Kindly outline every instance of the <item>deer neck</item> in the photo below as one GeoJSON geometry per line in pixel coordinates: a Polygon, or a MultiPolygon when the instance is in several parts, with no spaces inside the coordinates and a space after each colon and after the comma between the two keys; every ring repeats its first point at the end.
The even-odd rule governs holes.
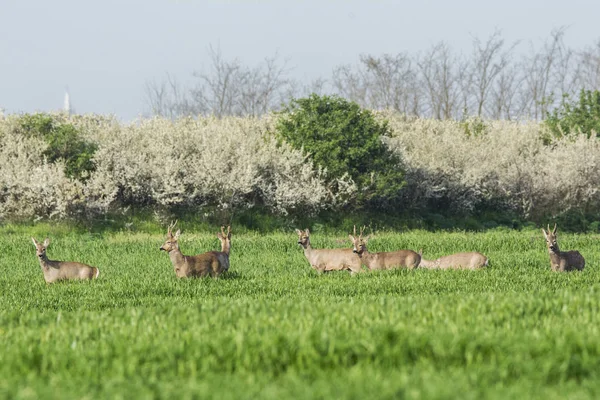
{"type": "Polygon", "coordinates": [[[185,257],[182,253],[178,247],[177,248],[170,251],[169,254],[170,259],[173,265],[179,265],[183,263],[185,259],[185,257]]]}
{"type": "Polygon", "coordinates": [[[364,250],[359,253],[356,253],[364,262],[368,262],[374,259],[376,255],[376,254],[371,253],[365,248],[364,250]]]}
{"type": "Polygon", "coordinates": [[[226,242],[222,242],[222,245],[221,252],[229,256],[230,252],[230,247],[231,247],[230,243],[226,242]]]}
{"type": "Polygon", "coordinates": [[[41,257],[39,257],[39,259],[40,265],[42,269],[47,271],[48,270],[51,268],[57,268],[58,266],[56,261],[49,260],[47,256],[45,255],[41,257]]]}
{"type": "Polygon", "coordinates": [[[561,251],[557,248],[557,250],[555,251],[548,249],[551,261],[555,263],[559,263],[560,260],[563,255],[561,251]]]}
{"type": "Polygon", "coordinates": [[[305,255],[307,259],[311,259],[310,258],[313,253],[313,249],[311,246],[310,241],[308,241],[305,248],[303,245],[303,250],[305,255]]]}

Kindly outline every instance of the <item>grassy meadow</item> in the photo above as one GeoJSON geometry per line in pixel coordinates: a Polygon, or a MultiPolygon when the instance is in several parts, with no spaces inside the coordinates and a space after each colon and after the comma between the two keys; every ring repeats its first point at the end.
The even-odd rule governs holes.
{"type": "MultiPolygon", "coordinates": [[[[490,257],[490,267],[482,271],[397,270],[355,275],[339,272],[319,275],[310,269],[293,231],[276,233],[233,232],[230,272],[220,279],[176,280],[168,255],[158,250],[166,235],[155,231],[87,233],[50,225],[0,227],[0,398],[87,398],[203,398],[226,399],[255,398],[472,398],[596,398],[600,396],[600,235],[558,234],[562,250],[579,249],[586,259],[586,269],[580,273],[551,273],[548,256],[540,230],[492,230],[484,233],[411,231],[407,232],[376,232],[369,241],[371,251],[423,248],[426,259],[458,251],[479,250],[490,257]],[[41,238],[51,236],[48,257],[57,260],[78,260],[101,268],[98,281],[45,284],[30,237],[41,238]]],[[[216,233],[189,229],[183,223],[180,247],[185,255],[217,249],[216,233]]],[[[312,247],[350,247],[346,231],[326,233],[316,229],[311,236],[312,247]]]]}

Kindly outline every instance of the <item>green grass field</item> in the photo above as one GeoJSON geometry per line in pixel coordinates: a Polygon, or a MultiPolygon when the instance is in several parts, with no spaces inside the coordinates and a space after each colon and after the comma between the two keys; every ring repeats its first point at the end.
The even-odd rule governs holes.
{"type": "MultiPolygon", "coordinates": [[[[233,233],[230,273],[220,279],[177,280],[167,255],[159,250],[165,233],[72,233],[67,229],[42,225],[33,227],[7,226],[0,228],[0,398],[125,398],[208,398],[221,399],[260,398],[453,398],[470,399],[493,398],[598,398],[600,394],[600,235],[559,234],[561,249],[578,249],[587,258],[583,273],[552,273],[541,231],[494,230],[483,233],[434,233],[423,231],[375,234],[370,241],[370,251],[423,248],[427,259],[462,250],[479,250],[490,257],[490,268],[480,271],[397,270],[352,276],[344,272],[317,275],[306,262],[295,233],[233,233]],[[30,236],[42,239],[48,233],[53,240],[47,252],[50,259],[80,261],[100,267],[99,280],[45,285],[30,236]]],[[[180,245],[185,255],[216,249],[219,243],[213,233],[188,231],[184,224],[180,245]]],[[[315,248],[350,246],[346,233],[325,234],[315,231],[310,238],[315,248]]]]}

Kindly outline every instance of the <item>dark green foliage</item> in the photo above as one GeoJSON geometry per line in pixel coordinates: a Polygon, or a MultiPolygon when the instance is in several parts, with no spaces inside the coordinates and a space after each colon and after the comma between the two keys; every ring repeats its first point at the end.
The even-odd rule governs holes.
{"type": "Polygon", "coordinates": [[[593,91],[581,89],[578,100],[572,100],[568,94],[564,94],[560,105],[549,114],[545,121],[550,130],[555,137],[561,137],[568,134],[581,132],[589,137],[593,134],[600,138],[600,93],[597,89],[593,91]]]}
{"type": "Polygon", "coordinates": [[[478,137],[486,134],[488,130],[488,126],[486,124],[484,120],[479,117],[474,117],[472,118],[465,118],[461,121],[461,125],[466,135],[470,137],[478,137]]]}
{"type": "Polygon", "coordinates": [[[359,205],[366,203],[377,206],[393,203],[405,182],[399,156],[389,151],[382,139],[390,136],[390,130],[386,122],[377,121],[372,111],[361,109],[358,104],[336,96],[320,96],[313,94],[307,98],[296,99],[281,113],[277,126],[277,135],[298,150],[302,148],[310,154],[315,164],[326,167],[330,178],[340,178],[347,172],[359,188],[359,205]]]}
{"type": "Polygon", "coordinates": [[[82,180],[91,172],[95,170],[95,165],[93,161],[94,154],[97,149],[97,145],[87,141],[83,138],[78,130],[71,124],[58,122],[51,115],[41,114],[25,114],[20,119],[20,127],[24,135],[41,137],[48,143],[48,147],[43,154],[49,162],[53,163],[59,160],[63,160],[65,164],[65,174],[69,177],[82,180]]]}

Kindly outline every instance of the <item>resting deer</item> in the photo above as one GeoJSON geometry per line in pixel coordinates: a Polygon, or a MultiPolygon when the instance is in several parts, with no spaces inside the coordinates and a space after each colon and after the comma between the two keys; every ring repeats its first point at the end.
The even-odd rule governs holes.
{"type": "Polygon", "coordinates": [[[563,271],[583,270],[585,265],[585,259],[577,250],[573,250],[564,252],[560,251],[557,242],[557,227],[555,223],[554,229],[551,232],[548,224],[548,233],[542,228],[548,250],[549,251],[551,268],[554,271],[565,272],[563,271]]]}
{"type": "Polygon", "coordinates": [[[476,270],[488,265],[488,258],[479,252],[462,252],[441,257],[434,260],[426,260],[422,258],[419,265],[421,267],[432,269],[459,269],[476,270]]]}
{"type": "Polygon", "coordinates": [[[32,238],[44,277],[47,284],[62,280],[78,279],[81,280],[98,278],[99,274],[99,269],[88,265],[76,262],[60,261],[56,261],[48,259],[46,254],[46,250],[50,242],[50,238],[46,238],[42,245],[34,238],[32,238]]]}
{"type": "Polygon", "coordinates": [[[319,272],[349,270],[353,274],[362,271],[360,258],[349,249],[312,249],[310,242],[310,233],[308,228],[304,231],[296,229],[298,236],[298,243],[303,247],[305,256],[312,267],[319,272]]]}
{"type": "Polygon", "coordinates": [[[159,248],[168,253],[174,268],[177,277],[181,278],[188,277],[204,277],[206,276],[217,277],[229,269],[229,256],[231,241],[231,236],[230,227],[227,228],[227,233],[224,232],[224,227],[221,227],[221,232],[217,234],[222,246],[222,252],[212,251],[193,256],[189,256],[183,255],[179,248],[178,241],[181,232],[179,228],[173,236],[172,229],[176,226],[177,221],[169,225],[166,242],[159,248]]]}
{"type": "Polygon", "coordinates": [[[369,270],[383,270],[401,267],[405,267],[411,269],[417,268],[421,260],[420,254],[410,250],[402,250],[390,252],[386,252],[370,253],[367,249],[367,244],[369,237],[362,237],[364,228],[362,228],[358,237],[356,237],[356,227],[354,227],[354,235],[348,235],[353,244],[353,252],[359,255],[363,264],[366,265],[369,270]]]}

